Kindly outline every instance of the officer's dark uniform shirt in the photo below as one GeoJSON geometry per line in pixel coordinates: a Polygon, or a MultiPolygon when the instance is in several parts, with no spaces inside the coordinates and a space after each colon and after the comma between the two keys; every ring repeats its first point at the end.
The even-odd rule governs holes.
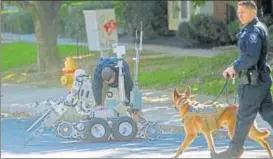
{"type": "MultiPolygon", "coordinates": [[[[268,36],[268,32],[266,26],[257,19],[259,18],[254,18],[250,23],[245,26],[237,36],[238,36],[238,45],[240,52],[240,57],[235,61],[233,65],[236,72],[237,73],[238,73],[243,70],[247,70],[253,66],[257,65],[258,61],[261,63],[266,64],[266,57],[262,58],[260,56],[262,52],[263,44],[268,36]]],[[[268,68],[265,64],[263,70],[268,70],[264,72],[264,73],[268,74],[266,78],[266,80],[271,80],[269,68],[268,68]]],[[[267,52],[267,48],[263,48],[266,49],[267,52]]]]}
{"type": "MultiPolygon", "coordinates": [[[[106,58],[101,58],[97,63],[94,69],[92,77],[92,89],[96,105],[101,105],[102,103],[102,94],[103,84],[103,80],[101,76],[101,73],[104,67],[110,67],[116,72],[115,81],[114,83],[109,85],[109,86],[114,88],[118,88],[118,78],[119,72],[117,66],[118,59],[115,57],[110,57],[106,58]]],[[[126,97],[130,102],[130,93],[132,89],[133,85],[133,82],[131,78],[129,66],[125,60],[123,60],[123,66],[122,71],[124,74],[124,81],[125,93],[126,97]]]]}

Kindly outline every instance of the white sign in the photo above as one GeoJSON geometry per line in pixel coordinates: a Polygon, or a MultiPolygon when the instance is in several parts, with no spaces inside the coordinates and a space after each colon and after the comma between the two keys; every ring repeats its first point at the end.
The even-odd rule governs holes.
{"type": "Polygon", "coordinates": [[[114,9],[102,9],[98,10],[87,10],[83,11],[85,20],[86,31],[87,35],[88,47],[90,51],[103,51],[103,50],[112,48],[112,44],[117,43],[118,43],[117,28],[117,22],[116,22],[114,9]]]}

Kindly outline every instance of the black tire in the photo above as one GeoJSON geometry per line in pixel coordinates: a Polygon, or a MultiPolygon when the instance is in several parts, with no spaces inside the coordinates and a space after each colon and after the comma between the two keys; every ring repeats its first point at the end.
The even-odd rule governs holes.
{"type": "Polygon", "coordinates": [[[118,118],[113,124],[112,130],[112,134],[115,141],[127,141],[132,140],[134,139],[136,135],[138,130],[137,129],[137,125],[135,121],[132,118],[125,116],[118,118]],[[120,132],[120,126],[123,124],[127,124],[127,126],[130,126],[131,131],[130,133],[125,135],[120,132]]]}
{"type": "MultiPolygon", "coordinates": [[[[111,129],[107,121],[101,118],[92,118],[89,122],[86,128],[85,129],[86,138],[85,140],[89,142],[101,142],[108,141],[109,138],[111,134],[111,129]],[[100,129],[103,129],[98,131],[103,131],[102,133],[103,133],[101,137],[100,135],[102,134],[93,134],[92,129],[95,131],[95,127],[93,126],[99,126],[100,129]],[[100,136],[97,136],[98,135],[100,136]]],[[[102,132],[98,132],[100,133],[102,132]]]]}

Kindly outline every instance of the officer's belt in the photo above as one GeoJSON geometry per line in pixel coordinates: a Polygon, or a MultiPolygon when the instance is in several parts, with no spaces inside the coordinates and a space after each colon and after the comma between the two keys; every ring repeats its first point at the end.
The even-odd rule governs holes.
{"type": "Polygon", "coordinates": [[[240,84],[247,84],[256,85],[260,79],[259,78],[259,73],[262,73],[256,69],[252,70],[248,69],[249,70],[242,70],[239,75],[240,79],[240,84]]]}

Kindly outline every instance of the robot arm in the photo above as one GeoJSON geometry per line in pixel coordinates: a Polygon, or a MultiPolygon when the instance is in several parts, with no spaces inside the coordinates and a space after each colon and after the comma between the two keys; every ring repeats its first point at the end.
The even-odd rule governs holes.
{"type": "Polygon", "coordinates": [[[122,56],[125,55],[125,50],[126,52],[125,46],[123,46],[113,45],[113,51],[117,56],[117,60],[118,58],[117,66],[115,67],[117,67],[119,71],[118,76],[118,82],[119,98],[120,102],[124,102],[126,99],[125,90],[125,86],[124,88],[125,83],[123,82],[125,82],[123,69],[124,69],[124,63],[125,63],[122,56]]]}

